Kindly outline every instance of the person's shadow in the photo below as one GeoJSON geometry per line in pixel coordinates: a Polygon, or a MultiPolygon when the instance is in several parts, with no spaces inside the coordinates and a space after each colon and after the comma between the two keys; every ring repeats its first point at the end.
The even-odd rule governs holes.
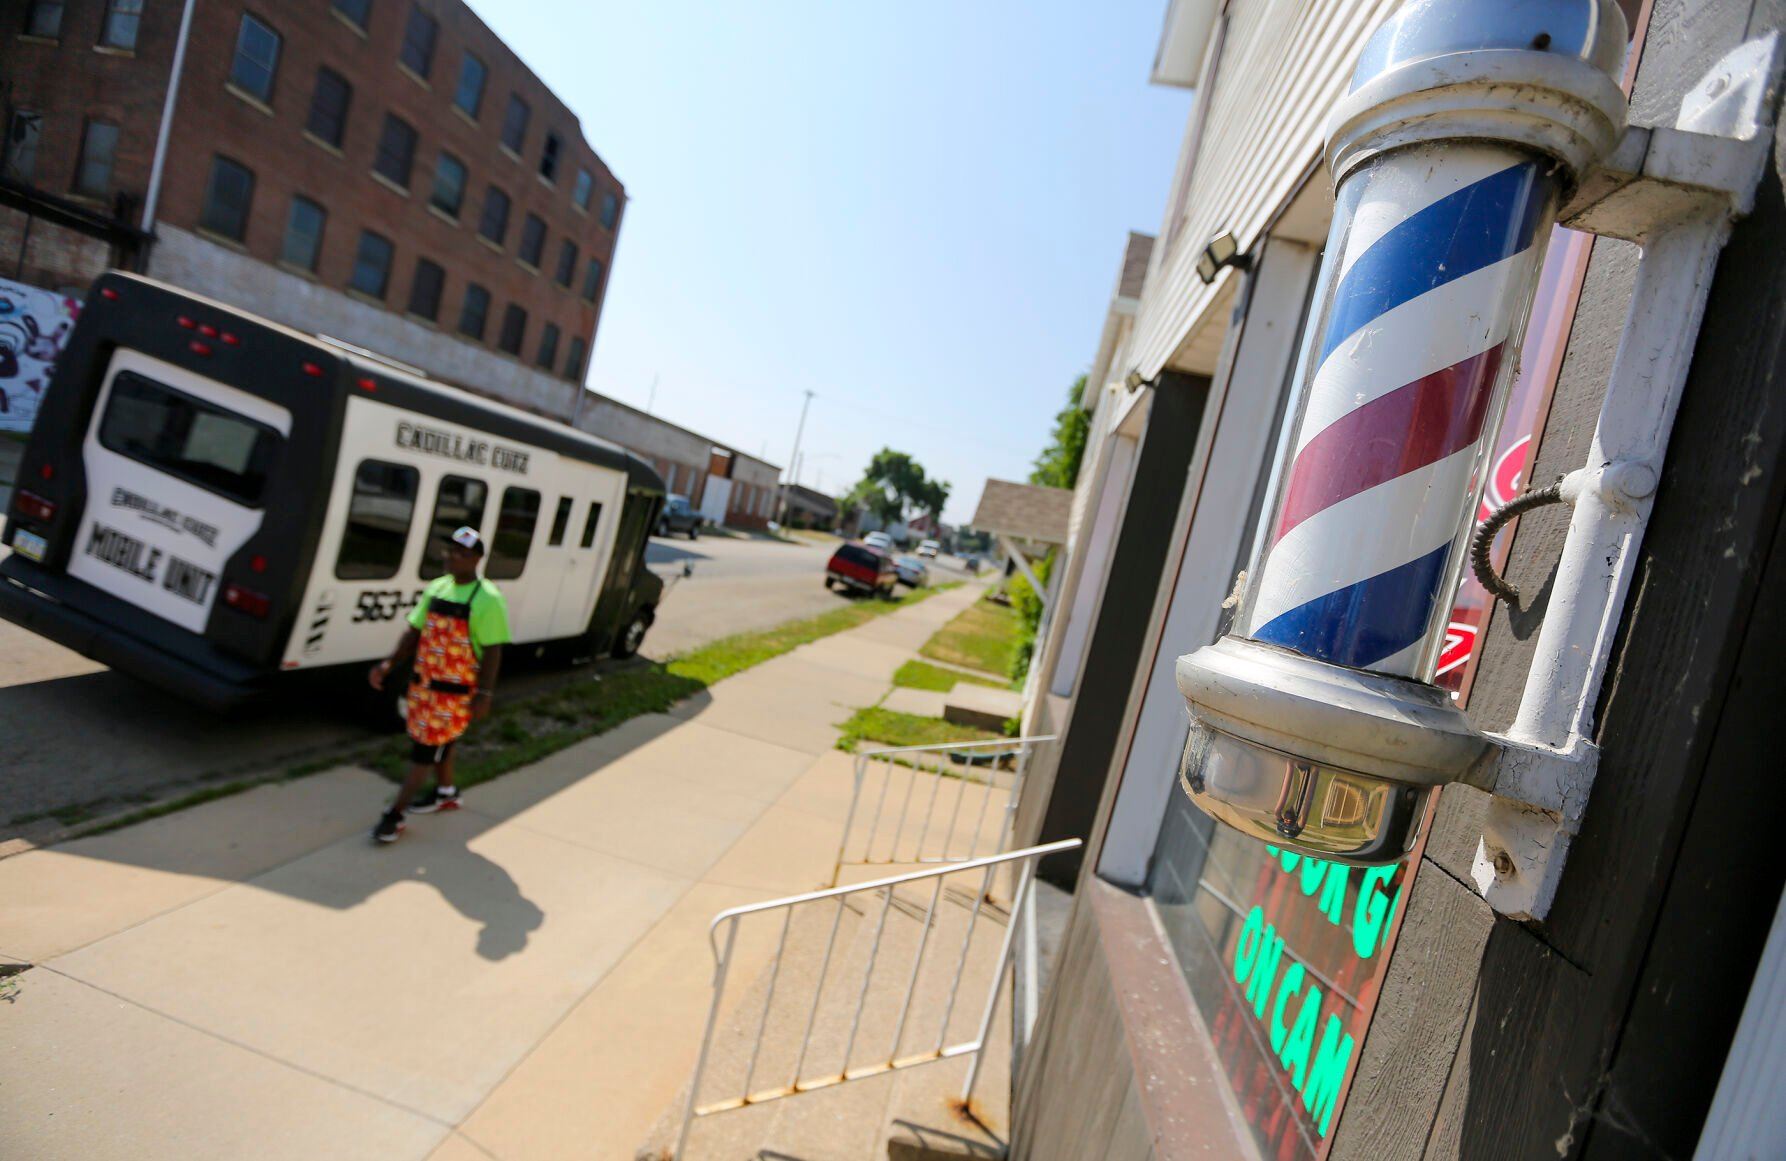
{"type": "Polygon", "coordinates": [[[451,857],[436,859],[426,857],[431,848],[418,844],[413,849],[423,853],[421,860],[405,859],[406,878],[433,886],[445,901],[467,919],[481,925],[477,940],[478,955],[495,962],[525,950],[531,934],[543,925],[545,913],[522,893],[514,879],[503,867],[466,847],[454,847],[445,853],[451,857]]]}

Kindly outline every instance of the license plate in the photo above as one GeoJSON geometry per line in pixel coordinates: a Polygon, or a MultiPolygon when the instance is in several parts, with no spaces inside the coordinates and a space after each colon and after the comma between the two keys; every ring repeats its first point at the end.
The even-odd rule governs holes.
{"type": "Polygon", "coordinates": [[[13,549],[30,560],[41,562],[47,549],[47,542],[44,537],[23,529],[15,530],[13,541],[13,549]]]}

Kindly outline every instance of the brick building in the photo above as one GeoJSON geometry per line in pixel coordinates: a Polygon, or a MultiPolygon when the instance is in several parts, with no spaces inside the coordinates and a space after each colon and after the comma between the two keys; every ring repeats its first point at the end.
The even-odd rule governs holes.
{"type": "Polygon", "coordinates": [[[230,0],[31,0],[6,6],[0,29],[0,275],[77,296],[107,266],[125,266],[286,323],[401,360],[433,375],[620,442],[657,463],[669,484],[733,523],[766,524],[778,469],[593,393],[579,400],[626,201],[623,187],[585,139],[576,116],[461,0],[330,0],[252,7],[230,0]],[[708,495],[709,478],[735,480],[708,495]]]}

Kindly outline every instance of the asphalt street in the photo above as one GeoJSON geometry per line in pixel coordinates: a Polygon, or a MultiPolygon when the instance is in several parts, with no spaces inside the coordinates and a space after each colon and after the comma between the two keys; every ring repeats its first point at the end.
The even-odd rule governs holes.
{"type": "MultiPolygon", "coordinates": [[[[373,735],[355,716],[345,683],[355,675],[329,674],[295,682],[281,700],[220,718],[0,620],[0,733],[5,773],[0,779],[0,852],[56,834],[66,826],[184,791],[312,761],[373,735]]],[[[832,608],[847,599],[828,592],[821,581],[827,546],[709,535],[696,540],[653,540],[646,561],[671,584],[643,653],[660,659],[728,634],[763,628],[832,608]],[[681,577],[684,563],[693,564],[692,576],[681,577]]],[[[576,670],[516,663],[504,675],[507,694],[521,697],[531,688],[599,673],[601,666],[576,670]]]]}

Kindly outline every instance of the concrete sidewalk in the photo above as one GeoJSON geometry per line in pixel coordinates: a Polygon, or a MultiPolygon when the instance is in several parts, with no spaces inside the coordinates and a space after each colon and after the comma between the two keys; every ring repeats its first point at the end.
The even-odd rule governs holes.
{"type": "MultiPolygon", "coordinates": [[[[348,768],[271,786],[122,831],[0,861],[0,961],[25,965],[14,1002],[0,1005],[0,1156],[63,1157],[629,1157],[688,1077],[708,997],[707,922],[721,908],[822,885],[828,879],[850,790],[851,760],[832,749],[838,721],[882,696],[897,665],[980,592],[971,585],[803,648],[733,678],[663,715],[649,715],[471,792],[462,812],[414,819],[400,844],[379,850],[364,836],[390,786],[366,772],[348,768]]],[[[738,971],[758,969],[770,950],[755,940],[742,950],[738,971]]]]}

